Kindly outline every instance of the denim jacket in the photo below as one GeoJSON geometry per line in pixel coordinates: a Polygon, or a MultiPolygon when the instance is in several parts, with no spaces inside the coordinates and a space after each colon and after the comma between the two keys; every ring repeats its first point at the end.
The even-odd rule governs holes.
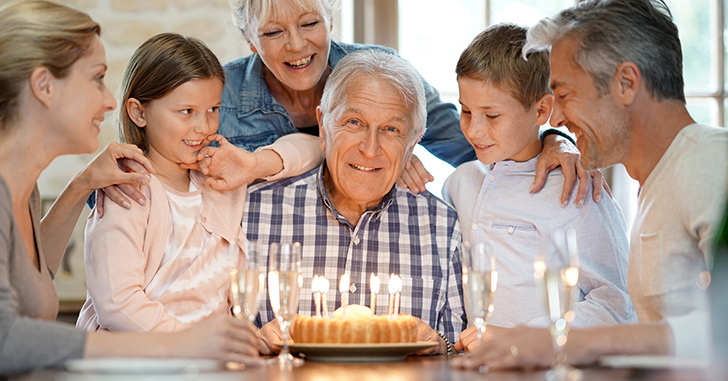
{"type": "MultiPolygon", "coordinates": [[[[272,144],[278,138],[287,134],[298,132],[285,108],[274,99],[265,82],[263,74],[263,62],[256,53],[227,63],[224,67],[226,77],[222,97],[219,132],[233,144],[251,152],[261,146],[272,144]]],[[[434,155],[454,166],[476,159],[475,152],[465,138],[459,126],[459,116],[455,105],[441,101],[438,91],[423,79],[428,111],[426,131],[420,143],[434,155]]],[[[392,54],[397,54],[394,50],[382,46],[338,43],[332,41],[329,56],[329,63],[332,69],[346,55],[359,49],[380,49],[392,54]]]]}

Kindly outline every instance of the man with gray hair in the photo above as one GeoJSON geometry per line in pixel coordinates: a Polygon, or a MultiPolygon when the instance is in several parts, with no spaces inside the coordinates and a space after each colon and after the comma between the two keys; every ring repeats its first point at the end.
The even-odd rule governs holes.
{"type": "MultiPolygon", "coordinates": [[[[431,353],[451,352],[454,341],[464,325],[459,245],[461,238],[455,211],[441,200],[427,192],[415,194],[394,184],[409,160],[415,145],[424,133],[426,117],[425,99],[422,79],[411,65],[401,58],[380,49],[368,49],[349,54],[338,63],[328,80],[317,113],[320,129],[320,146],[325,155],[324,163],[318,168],[299,176],[272,183],[262,183],[250,186],[242,226],[249,239],[265,244],[272,242],[301,242],[303,286],[300,292],[299,314],[311,316],[315,314],[311,285],[313,275],[325,276],[335,287],[327,294],[329,313],[341,303],[337,285],[343,273],[349,275],[351,284],[347,291],[349,304],[370,305],[370,277],[376,274],[385,286],[391,273],[400,276],[402,283],[400,311],[421,318],[418,340],[437,341],[431,353]]],[[[277,338],[277,323],[264,327],[261,336],[270,348],[277,338]]],[[[261,303],[261,325],[275,319],[267,299],[261,303]]],[[[387,311],[388,297],[379,297],[375,306],[379,314],[387,311]]]]}
{"type": "MultiPolygon", "coordinates": [[[[682,54],[677,28],[665,3],[659,0],[590,0],[563,11],[555,17],[543,20],[529,31],[523,55],[532,50],[551,49],[551,85],[556,100],[550,121],[553,126],[565,126],[576,135],[583,166],[588,169],[623,163],[630,176],[640,182],[639,204],[631,235],[627,286],[639,320],[638,324],[571,330],[566,348],[571,363],[589,363],[609,354],[662,354],[705,359],[710,355],[710,325],[705,289],[709,282],[710,252],[717,222],[728,193],[728,129],[698,125],[686,109],[682,71],[682,54]]],[[[494,331],[480,349],[454,364],[468,368],[485,365],[492,368],[525,365],[549,366],[552,350],[548,331],[519,327],[511,330],[494,331]]]]}

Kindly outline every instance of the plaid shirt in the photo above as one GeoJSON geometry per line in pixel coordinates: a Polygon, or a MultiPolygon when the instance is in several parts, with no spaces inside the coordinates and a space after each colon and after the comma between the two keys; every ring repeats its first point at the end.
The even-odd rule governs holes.
{"type": "MultiPolygon", "coordinates": [[[[242,226],[249,239],[265,243],[276,242],[300,242],[302,246],[302,265],[303,285],[300,292],[299,314],[311,316],[315,314],[311,285],[313,275],[323,275],[330,281],[330,287],[326,298],[329,315],[342,303],[338,288],[340,278],[345,272],[350,275],[351,282],[349,304],[370,305],[370,276],[372,272],[379,277],[381,285],[376,303],[378,314],[386,314],[389,298],[387,287],[390,273],[395,273],[402,278],[402,291],[400,299],[400,312],[417,316],[454,342],[465,325],[459,251],[461,236],[455,211],[444,202],[428,192],[414,194],[395,185],[376,208],[364,212],[357,225],[352,225],[334,207],[323,185],[323,163],[321,167],[295,177],[274,182],[264,182],[253,185],[249,189],[242,226]]],[[[268,298],[266,281],[265,299],[260,304],[260,325],[274,319],[268,298]]]]}

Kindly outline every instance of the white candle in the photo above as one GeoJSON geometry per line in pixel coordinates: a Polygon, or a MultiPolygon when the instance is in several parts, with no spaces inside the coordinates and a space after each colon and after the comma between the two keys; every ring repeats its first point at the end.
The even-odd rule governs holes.
{"type": "Polygon", "coordinates": [[[372,311],[373,314],[376,315],[376,301],[377,293],[379,292],[380,284],[378,276],[376,276],[373,272],[370,277],[370,286],[371,292],[370,303],[370,307],[372,311]]]}
{"type": "Polygon", "coordinates": [[[319,281],[319,276],[315,275],[312,280],[312,284],[311,286],[314,300],[315,308],[315,317],[321,317],[321,295],[319,281]]]}
{"type": "Polygon", "coordinates": [[[399,276],[394,274],[391,274],[388,286],[388,290],[390,295],[390,300],[389,313],[391,318],[396,318],[399,313],[399,309],[400,297],[402,286],[401,280],[399,276]]]}
{"type": "Polygon", "coordinates": [[[329,281],[324,277],[322,275],[319,279],[319,291],[321,292],[322,296],[322,304],[323,316],[324,318],[328,318],[328,311],[326,302],[326,298],[329,287],[329,281]]]}
{"type": "Polygon", "coordinates": [[[346,309],[348,302],[348,297],[350,282],[350,276],[346,273],[342,275],[340,280],[339,289],[341,296],[342,318],[345,318],[346,309]]]}

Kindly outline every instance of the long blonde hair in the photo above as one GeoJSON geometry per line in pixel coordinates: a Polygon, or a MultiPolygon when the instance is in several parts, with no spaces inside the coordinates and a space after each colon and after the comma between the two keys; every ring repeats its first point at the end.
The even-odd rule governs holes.
{"type": "Polygon", "coordinates": [[[56,78],[65,78],[69,73],[71,66],[89,50],[94,36],[100,36],[101,27],[86,14],[65,6],[45,1],[25,1],[8,6],[0,11],[0,132],[17,119],[19,97],[25,81],[29,79],[33,71],[39,67],[47,67],[56,78]]]}

